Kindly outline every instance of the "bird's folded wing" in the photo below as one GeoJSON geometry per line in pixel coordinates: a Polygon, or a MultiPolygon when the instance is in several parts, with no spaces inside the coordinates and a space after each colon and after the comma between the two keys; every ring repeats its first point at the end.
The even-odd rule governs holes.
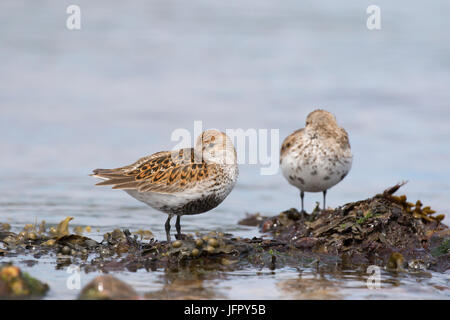
{"type": "Polygon", "coordinates": [[[205,182],[217,174],[218,168],[216,164],[208,164],[203,161],[195,164],[194,149],[182,149],[174,153],[167,151],[159,152],[147,157],[142,158],[129,166],[113,169],[95,169],[91,175],[105,180],[96,185],[112,185],[114,189],[133,189],[142,192],[175,193],[183,191],[194,187],[200,182],[205,182]]]}

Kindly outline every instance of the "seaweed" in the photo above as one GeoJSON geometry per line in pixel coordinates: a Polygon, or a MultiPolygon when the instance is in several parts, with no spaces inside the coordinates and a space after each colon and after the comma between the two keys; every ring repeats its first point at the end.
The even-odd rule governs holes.
{"type": "MultiPolygon", "coordinates": [[[[442,223],[441,215],[434,216],[435,212],[418,201],[414,204],[407,202],[406,196],[392,196],[402,185],[398,184],[369,199],[349,203],[334,209],[323,210],[315,209],[310,215],[292,208],[270,218],[263,217],[259,214],[247,215],[241,224],[258,226],[263,237],[239,238],[231,234],[212,231],[207,233],[184,234],[174,242],[158,241],[149,230],[139,230],[133,233],[126,229],[116,229],[103,235],[103,240],[99,242],[81,234],[89,228],[76,227],[72,234],[68,224],[74,219],[68,216],[56,227],[47,228],[44,221],[38,225],[27,225],[18,233],[11,232],[10,225],[0,224],[0,241],[3,245],[0,256],[11,257],[28,253],[36,259],[44,255],[56,256],[56,269],[64,268],[70,265],[78,265],[84,272],[101,271],[106,273],[124,270],[134,272],[140,269],[150,271],[163,270],[167,273],[175,272],[202,273],[228,271],[252,268],[273,270],[286,267],[334,266],[338,263],[351,267],[362,265],[374,264],[398,271],[403,269],[408,270],[430,269],[442,272],[449,269],[449,228],[442,223]]],[[[30,260],[31,266],[38,260],[30,260]]],[[[165,291],[161,295],[172,296],[165,291]]]]}

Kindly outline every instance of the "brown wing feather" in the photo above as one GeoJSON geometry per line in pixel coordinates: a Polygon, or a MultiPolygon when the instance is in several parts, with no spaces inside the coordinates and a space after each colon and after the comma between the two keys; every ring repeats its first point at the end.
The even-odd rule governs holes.
{"type": "Polygon", "coordinates": [[[297,141],[297,136],[304,130],[303,128],[298,130],[297,130],[285,138],[282,144],[281,150],[280,151],[280,155],[283,156],[288,150],[294,146],[297,146],[296,139],[297,141]]]}
{"type": "Polygon", "coordinates": [[[194,163],[194,149],[190,148],[180,150],[172,156],[172,152],[165,151],[156,153],[150,156],[142,158],[131,165],[114,169],[98,169],[94,170],[92,175],[106,180],[99,183],[96,185],[112,185],[114,189],[135,189],[141,192],[146,192],[173,193],[182,191],[188,188],[194,187],[198,182],[210,177],[213,172],[217,172],[216,164],[194,163]]]}

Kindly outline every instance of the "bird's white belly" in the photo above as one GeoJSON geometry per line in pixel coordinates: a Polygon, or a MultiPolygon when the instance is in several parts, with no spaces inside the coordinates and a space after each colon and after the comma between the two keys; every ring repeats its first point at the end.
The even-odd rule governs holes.
{"type": "Polygon", "coordinates": [[[124,190],[130,195],[138,200],[143,202],[155,209],[161,211],[168,213],[164,208],[171,207],[175,208],[180,207],[198,198],[198,194],[188,193],[167,194],[163,193],[149,192],[140,192],[137,190],[131,189],[133,190],[124,190]]]}
{"type": "Polygon", "coordinates": [[[347,175],[351,168],[352,162],[352,157],[323,156],[318,154],[314,157],[305,157],[302,153],[289,152],[282,158],[281,165],[282,172],[286,179],[293,185],[305,192],[319,192],[324,191],[332,187],[342,180],[347,175]]]}
{"type": "Polygon", "coordinates": [[[140,192],[137,190],[123,190],[133,197],[145,203],[155,209],[170,214],[184,215],[185,214],[199,214],[210,210],[218,205],[226,198],[233,188],[235,183],[235,179],[229,183],[224,185],[217,189],[204,189],[198,188],[190,189],[180,192],[170,194],[166,193],[148,192],[140,192]]]}

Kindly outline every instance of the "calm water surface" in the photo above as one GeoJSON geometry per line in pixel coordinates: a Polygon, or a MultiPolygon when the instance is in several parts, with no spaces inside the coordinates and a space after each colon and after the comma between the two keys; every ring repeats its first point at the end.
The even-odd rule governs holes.
{"type": "MultiPolygon", "coordinates": [[[[65,28],[66,8],[71,1],[11,1],[0,3],[0,221],[10,223],[16,232],[25,224],[43,220],[54,225],[67,216],[74,216],[73,225],[91,226],[93,231],[89,236],[95,238],[115,228],[149,229],[163,239],[165,216],[131,198],[124,192],[92,186],[97,181],[87,175],[95,168],[122,166],[153,152],[171,149],[176,143],[170,140],[173,129],[186,128],[192,132],[194,120],[202,120],[204,128],[280,129],[280,140],[303,125],[306,115],[316,107],[322,107],[334,113],[349,134],[354,156],[353,168],[347,178],[328,192],[328,205],[335,206],[368,197],[402,180],[410,181],[401,191],[414,201],[418,199],[445,215],[450,207],[450,41],[445,41],[450,20],[444,14],[450,7],[450,2],[377,1],[382,11],[382,30],[370,32],[366,27],[368,1],[301,1],[190,1],[188,5],[180,0],[136,1],[132,3],[78,0],[82,13],[82,31],[70,31],[65,28]]],[[[204,280],[201,285],[217,297],[241,299],[339,298],[350,299],[373,298],[449,298],[450,274],[393,274],[382,271],[382,290],[367,290],[365,270],[325,272],[310,270],[277,269],[231,272],[220,280],[204,280]]],[[[207,214],[182,218],[183,232],[219,230],[246,237],[259,236],[256,228],[238,226],[237,222],[248,212],[272,215],[288,208],[300,206],[298,193],[280,174],[265,176],[259,174],[260,165],[242,165],[240,178],[235,189],[222,205],[207,214]]],[[[21,266],[51,285],[48,298],[71,299],[79,293],[66,288],[67,270],[55,270],[54,258],[43,258],[33,267],[21,266]]],[[[164,271],[121,272],[116,275],[143,293],[161,290],[173,280],[164,271]]],[[[321,194],[306,194],[306,209],[310,211],[321,198],[321,194]]],[[[98,274],[82,274],[83,285],[98,274]]],[[[450,223],[450,213],[444,222],[450,223]]]]}

